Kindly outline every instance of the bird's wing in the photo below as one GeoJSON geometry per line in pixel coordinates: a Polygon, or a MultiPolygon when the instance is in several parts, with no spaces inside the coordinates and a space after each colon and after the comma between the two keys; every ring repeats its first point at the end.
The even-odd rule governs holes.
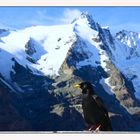
{"type": "Polygon", "coordinates": [[[94,98],[97,104],[101,110],[104,114],[106,119],[107,119],[108,123],[109,127],[110,125],[110,130],[112,130],[112,128],[111,121],[110,121],[107,109],[106,109],[102,99],[98,96],[94,97],[94,98]]]}
{"type": "Polygon", "coordinates": [[[94,99],[102,112],[108,117],[108,113],[105,107],[103,100],[98,96],[93,96],[94,99]]]}

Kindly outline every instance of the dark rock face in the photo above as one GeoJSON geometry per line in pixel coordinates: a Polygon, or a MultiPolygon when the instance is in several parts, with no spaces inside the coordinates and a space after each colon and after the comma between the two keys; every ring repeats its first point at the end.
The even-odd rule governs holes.
{"type": "Polygon", "coordinates": [[[3,85],[0,80],[0,130],[3,131],[17,131],[22,130],[20,131],[27,130],[32,130],[30,123],[22,116],[20,114],[13,104],[12,102],[12,98],[7,88],[3,86],[3,85]]]}
{"type": "MultiPolygon", "coordinates": [[[[22,66],[14,59],[13,60],[15,63],[14,68],[13,66],[14,73],[11,73],[11,77],[13,84],[14,87],[17,92],[17,93],[12,92],[8,91],[8,87],[6,87],[7,91],[7,94],[11,94],[10,95],[8,100],[7,97],[1,96],[2,103],[4,102],[4,108],[3,106],[5,112],[9,112],[7,119],[8,123],[13,123],[8,125],[7,127],[4,123],[4,125],[1,125],[1,130],[15,130],[19,131],[22,130],[29,131],[27,130],[42,131],[74,131],[83,130],[84,128],[84,121],[82,116],[80,112],[78,112],[75,108],[71,106],[71,102],[68,101],[64,94],[70,94],[65,91],[59,92],[60,93],[55,93],[55,87],[51,84],[55,82],[54,81],[54,80],[47,77],[34,75],[29,69],[22,66]],[[8,104],[11,102],[12,106],[8,104]],[[19,117],[22,116],[23,120],[19,117]],[[7,102],[2,101],[5,99],[6,101],[7,102]],[[26,126],[30,126],[29,128],[26,126]]],[[[57,86],[61,88],[62,87],[67,86],[67,83],[59,83],[57,86]]],[[[1,94],[6,94],[1,89],[1,94]]],[[[6,121],[2,119],[2,122],[6,121]]]]}
{"type": "Polygon", "coordinates": [[[29,40],[25,45],[25,51],[27,55],[26,59],[32,63],[36,63],[36,61],[40,59],[41,55],[45,54],[46,52],[43,48],[41,44],[39,43],[41,42],[37,42],[35,39],[31,38],[29,40]]]}
{"type": "MultiPolygon", "coordinates": [[[[52,80],[46,77],[39,75],[37,75],[33,74],[33,73],[28,67],[27,65],[26,68],[21,65],[15,60],[13,60],[14,62],[15,63],[13,68],[14,72],[11,72],[11,76],[12,82],[18,84],[18,85],[22,91],[23,90],[24,92],[31,93],[38,92],[42,89],[43,85],[47,88],[48,86],[52,81],[52,80]]],[[[39,71],[38,74],[40,74],[39,71]]]]}

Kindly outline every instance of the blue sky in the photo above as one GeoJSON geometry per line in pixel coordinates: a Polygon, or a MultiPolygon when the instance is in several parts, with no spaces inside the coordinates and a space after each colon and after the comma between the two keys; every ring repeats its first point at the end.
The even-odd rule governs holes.
{"type": "Polygon", "coordinates": [[[93,7],[0,7],[0,26],[6,26],[16,28],[23,28],[28,26],[37,25],[47,25],[64,24],[68,23],[73,20],[73,18],[79,16],[80,12],[88,12],[92,15],[93,19],[97,22],[102,26],[109,26],[110,29],[113,34],[123,29],[140,32],[140,7],[95,7],[91,6],[93,7]]]}

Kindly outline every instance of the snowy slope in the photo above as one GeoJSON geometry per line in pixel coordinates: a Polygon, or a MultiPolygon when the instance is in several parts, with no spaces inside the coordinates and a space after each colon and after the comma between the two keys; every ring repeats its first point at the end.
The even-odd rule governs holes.
{"type": "MultiPolygon", "coordinates": [[[[85,44],[85,46],[82,46],[82,48],[78,50],[81,51],[81,50],[83,51],[87,54],[88,58],[83,61],[81,61],[77,64],[77,68],[88,65],[93,65],[91,66],[95,67],[99,65],[100,65],[105,69],[106,69],[106,65],[105,61],[108,60],[108,56],[106,52],[101,48],[101,45],[103,45],[103,43],[100,39],[99,34],[99,28],[101,28],[103,32],[105,30],[103,29],[95,22],[94,21],[91,16],[87,13],[82,13],[80,17],[76,20],[73,22],[74,26],[74,30],[77,36],[80,37],[85,44]]],[[[80,48],[80,46],[78,47],[80,48]]]]}
{"type": "MultiPolygon", "coordinates": [[[[63,26],[53,26],[51,27],[39,26],[27,28],[23,30],[13,31],[8,35],[0,38],[5,43],[0,43],[0,45],[1,49],[7,52],[17,58],[17,61],[24,66],[27,65],[32,69],[36,69],[40,71],[45,75],[58,74],[58,71],[64,60],[68,51],[75,39],[75,35],[73,31],[73,26],[71,25],[65,25],[63,26]],[[25,45],[30,41],[30,45],[34,46],[35,51],[36,50],[34,54],[30,56],[32,58],[38,60],[36,64],[30,62],[25,58],[29,57],[27,53],[25,51],[25,45]]],[[[8,70],[9,72],[5,72],[4,75],[8,78],[10,77],[8,76],[10,71],[8,70]]],[[[11,57],[6,57],[8,58],[10,62],[11,57]]],[[[1,52],[2,57],[4,57],[2,53],[1,52]]],[[[6,65],[7,64],[2,64],[2,65],[6,65]]],[[[9,67],[9,64],[6,66],[9,67]]]]}
{"type": "MultiPolygon", "coordinates": [[[[12,31],[11,31],[9,35],[0,38],[5,43],[0,43],[1,49],[2,49],[15,57],[18,62],[24,66],[28,65],[31,70],[35,72],[34,68],[35,69],[39,71],[45,75],[58,75],[58,72],[61,66],[65,59],[69,49],[71,48],[73,43],[77,40],[77,36],[83,39],[83,40],[86,44],[85,48],[83,48],[87,53],[89,57],[89,59],[83,61],[76,65],[79,67],[90,64],[95,65],[98,63],[94,63],[101,60],[101,64],[104,65],[103,60],[107,58],[105,54],[99,56],[99,51],[101,54],[99,45],[101,44],[101,42],[97,43],[98,42],[93,41],[93,38],[98,38],[98,31],[93,30],[90,26],[92,25],[88,22],[92,19],[88,19],[91,17],[84,16],[82,15],[81,17],[71,24],[67,25],[53,26],[36,26],[27,28],[22,30],[12,31]],[[30,46],[34,46],[35,53],[31,55],[25,52],[26,48],[26,44],[29,43],[30,41],[30,46]],[[28,61],[27,57],[36,61],[35,63],[31,63],[31,61],[28,61]],[[93,54],[94,51],[94,56],[93,54]]],[[[8,78],[10,78],[8,72],[5,72],[4,75],[8,78]]],[[[10,68],[6,71],[10,72],[10,68]]],[[[9,66],[9,64],[6,65],[9,66]]]]}
{"type": "MultiPolygon", "coordinates": [[[[10,71],[14,71],[12,69],[12,67],[14,64],[13,60],[12,62],[13,55],[4,50],[3,51],[0,47],[0,65],[1,67],[0,72],[5,79],[10,80],[10,71]]],[[[0,46],[3,47],[1,44],[0,46]]]]}

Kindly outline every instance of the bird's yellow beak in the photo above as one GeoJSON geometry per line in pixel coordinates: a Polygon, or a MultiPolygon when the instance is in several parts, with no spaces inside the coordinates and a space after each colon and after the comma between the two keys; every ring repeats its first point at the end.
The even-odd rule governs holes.
{"type": "Polygon", "coordinates": [[[74,88],[80,88],[80,84],[76,84],[75,83],[74,88]]]}

